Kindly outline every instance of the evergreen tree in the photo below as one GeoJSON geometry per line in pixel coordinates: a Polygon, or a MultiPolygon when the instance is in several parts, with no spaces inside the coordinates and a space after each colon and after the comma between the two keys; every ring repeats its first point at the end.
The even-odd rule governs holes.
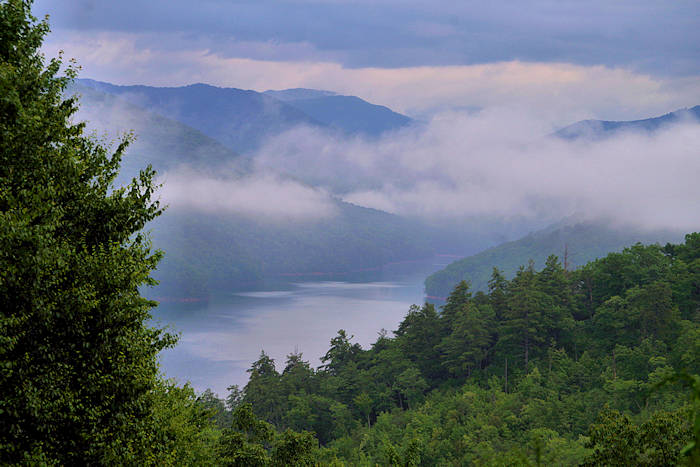
{"type": "Polygon", "coordinates": [[[442,307],[440,315],[441,321],[443,324],[443,337],[448,336],[452,331],[456,316],[463,306],[471,300],[471,293],[469,290],[470,286],[468,282],[464,281],[460,281],[455,287],[446,300],[446,304],[442,307]]]}
{"type": "Polygon", "coordinates": [[[281,380],[281,376],[276,370],[274,361],[262,350],[259,359],[252,364],[251,368],[246,371],[250,374],[249,380],[244,389],[244,395],[243,402],[251,404],[253,408],[255,415],[278,426],[281,424],[284,400],[282,393],[281,380]]]}
{"type": "Polygon", "coordinates": [[[431,383],[435,382],[442,378],[445,372],[439,366],[440,353],[439,349],[441,324],[439,316],[433,304],[425,303],[421,308],[413,304],[395,333],[400,347],[405,356],[418,367],[425,379],[431,383]]]}
{"type": "Polygon", "coordinates": [[[501,339],[503,343],[520,346],[522,352],[524,365],[527,366],[533,352],[539,344],[545,342],[546,336],[543,330],[543,318],[547,296],[536,288],[534,265],[531,260],[527,268],[521,268],[509,286],[507,305],[501,331],[501,339]]]}
{"type": "Polygon", "coordinates": [[[470,376],[473,369],[480,367],[482,362],[486,357],[487,352],[491,344],[493,321],[490,316],[482,312],[475,304],[467,303],[460,308],[455,317],[452,333],[443,340],[440,347],[443,356],[442,365],[448,369],[450,373],[458,377],[470,376]]]}

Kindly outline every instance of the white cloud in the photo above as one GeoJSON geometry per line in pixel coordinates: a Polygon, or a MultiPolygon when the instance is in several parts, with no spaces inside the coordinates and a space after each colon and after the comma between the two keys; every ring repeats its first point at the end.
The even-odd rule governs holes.
{"type": "Polygon", "coordinates": [[[159,193],[163,202],[175,209],[191,209],[203,212],[224,214],[238,214],[272,222],[287,221],[305,221],[321,219],[335,215],[336,207],[332,199],[324,192],[273,174],[259,173],[243,177],[217,177],[196,172],[186,168],[180,168],[167,173],[157,181],[163,185],[159,193]]]}
{"type": "Polygon", "coordinates": [[[436,117],[422,130],[405,131],[390,135],[377,142],[358,139],[341,140],[317,130],[297,129],[274,140],[258,154],[258,163],[286,171],[316,184],[324,184],[347,201],[404,215],[433,219],[456,219],[494,217],[510,219],[520,217],[553,221],[573,214],[605,219],[611,222],[652,228],[697,229],[700,224],[700,186],[697,182],[700,166],[697,150],[700,145],[700,124],[687,122],[652,135],[630,133],[599,141],[567,141],[548,136],[549,124],[528,114],[505,110],[494,110],[475,115],[447,114],[436,117]]]}

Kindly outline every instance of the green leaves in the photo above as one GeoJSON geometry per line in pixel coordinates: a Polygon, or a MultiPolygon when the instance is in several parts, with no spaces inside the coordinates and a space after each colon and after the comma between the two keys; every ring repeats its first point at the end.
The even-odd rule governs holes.
{"type": "Polygon", "coordinates": [[[0,411],[0,463],[38,462],[68,464],[102,464],[116,461],[147,463],[152,453],[165,448],[159,443],[146,442],[153,434],[152,419],[157,402],[151,395],[158,384],[157,353],[175,342],[172,336],[144,325],[154,304],[140,296],[138,287],[151,283],[150,274],[161,256],[138,231],[161,212],[157,201],[152,201],[154,172],[148,167],[125,189],[112,186],[130,137],[120,139],[115,151],[83,134],[84,125],[70,121],[77,109],[76,99],[63,97],[66,86],[76,73],[76,66],[69,62],[64,77],[58,74],[65,65],[60,58],[45,61],[39,49],[49,25],[30,16],[31,1],[10,0],[0,3],[0,229],[0,368],[0,411]]]}
{"type": "Polygon", "coordinates": [[[225,466],[235,466],[239,467],[276,465],[283,466],[309,466],[314,465],[314,451],[317,447],[317,442],[311,433],[305,431],[298,433],[289,429],[278,435],[272,425],[255,417],[251,404],[242,404],[233,411],[233,420],[231,428],[224,431],[219,441],[218,450],[221,464],[225,466]]]}

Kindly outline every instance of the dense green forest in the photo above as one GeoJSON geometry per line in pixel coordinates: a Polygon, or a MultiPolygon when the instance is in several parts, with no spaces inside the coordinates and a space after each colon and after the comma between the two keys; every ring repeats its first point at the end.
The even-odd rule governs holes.
{"type": "MultiPolygon", "coordinates": [[[[471,293],[466,282],[457,285],[440,311],[430,304],[413,306],[392,336],[382,330],[370,349],[361,349],[343,329],[331,342],[321,367],[314,369],[297,354],[289,354],[281,374],[265,353],[249,368],[250,380],[243,390],[233,387],[226,402],[235,412],[251,406],[254,414],[281,429],[308,430],[314,432],[322,447],[316,454],[321,461],[353,465],[647,465],[669,465],[692,459],[678,456],[693,438],[693,417],[698,417],[698,401],[692,402],[682,385],[672,383],[680,374],[700,374],[700,234],[695,233],[679,245],[637,245],[566,272],[554,255],[539,272],[531,264],[521,267],[510,282],[494,268],[487,293],[471,293]]],[[[222,421],[228,416],[223,403],[206,394],[209,406],[220,405],[222,421]]],[[[687,377],[698,392],[700,380],[687,377]]]]}
{"type": "Polygon", "coordinates": [[[412,307],[392,335],[382,329],[370,349],[362,349],[341,329],[316,370],[298,354],[289,354],[282,373],[264,352],[251,367],[245,388],[231,387],[226,400],[166,381],[158,371],[157,353],[177,342],[175,337],[148,324],[153,303],[140,295],[140,287],[155,284],[151,276],[163,253],[154,249],[142,229],[163,212],[154,196],[154,171],[147,166],[125,187],[114,186],[131,137],[126,135],[111,146],[85,134],[85,124],[72,122],[78,101],[64,92],[78,71],[74,64],[46,58],[39,51],[49,25],[30,16],[31,0],[0,0],[0,300],[0,465],[220,465],[224,466],[307,465],[698,465],[700,461],[700,333],[700,233],[689,234],[681,245],[636,245],[568,272],[554,255],[537,271],[532,263],[521,267],[511,281],[494,268],[486,292],[472,293],[466,281],[458,284],[440,310],[429,304],[412,307]]]}

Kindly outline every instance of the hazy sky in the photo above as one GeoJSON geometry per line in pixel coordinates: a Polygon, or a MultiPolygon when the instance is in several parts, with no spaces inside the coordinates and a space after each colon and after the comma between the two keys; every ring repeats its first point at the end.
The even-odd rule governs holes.
{"type": "Polygon", "coordinates": [[[525,105],[542,98],[556,96],[567,105],[585,103],[573,117],[632,118],[700,103],[700,2],[696,0],[516,0],[467,1],[355,0],[280,0],[276,1],[188,0],[111,1],[103,0],[38,0],[35,5],[36,15],[50,14],[53,31],[45,47],[50,54],[62,48],[83,65],[83,76],[124,84],[182,85],[200,81],[223,86],[257,89],[299,87],[325,88],[364,97],[415,115],[451,107],[504,105],[514,100],[525,105]]]}

